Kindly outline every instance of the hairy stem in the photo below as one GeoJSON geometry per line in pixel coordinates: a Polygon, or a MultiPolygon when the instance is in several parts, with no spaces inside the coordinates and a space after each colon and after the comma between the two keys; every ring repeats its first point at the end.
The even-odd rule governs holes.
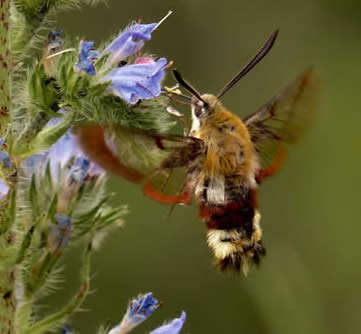
{"type": "Polygon", "coordinates": [[[10,68],[11,60],[10,62],[9,39],[9,18],[10,0],[2,0],[0,3],[0,138],[6,133],[7,124],[9,120],[10,98],[10,68]]]}
{"type": "Polygon", "coordinates": [[[90,263],[92,247],[92,236],[90,236],[89,240],[85,248],[84,255],[83,264],[81,268],[81,283],[80,288],[76,295],[60,310],[54,313],[39,321],[29,328],[25,333],[28,334],[38,334],[43,333],[50,330],[53,330],[64,324],[71,315],[77,311],[85,299],[87,295],[89,290],[90,280],[90,263]]]}
{"type": "MultiPolygon", "coordinates": [[[[10,102],[10,66],[11,64],[9,46],[10,0],[1,0],[0,3],[0,137],[2,137],[6,134],[9,118],[10,102]]],[[[0,333],[8,333],[13,332],[13,312],[15,308],[14,283],[14,271],[5,265],[1,265],[0,274],[0,333]]],[[[1,237],[1,242],[3,247],[11,247],[12,241],[11,236],[7,236],[5,232],[1,237]]]]}

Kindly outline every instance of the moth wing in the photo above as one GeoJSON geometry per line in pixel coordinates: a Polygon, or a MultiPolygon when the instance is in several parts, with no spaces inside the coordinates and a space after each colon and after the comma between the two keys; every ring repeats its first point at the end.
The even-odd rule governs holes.
{"type": "Polygon", "coordinates": [[[188,190],[186,199],[183,190],[187,188],[187,182],[189,182],[189,173],[192,163],[201,156],[205,150],[203,142],[197,138],[172,135],[161,135],[139,130],[118,127],[110,129],[97,125],[90,125],[77,129],[77,133],[80,145],[83,150],[93,161],[106,170],[131,182],[143,184],[144,193],[149,197],[157,201],[168,204],[177,203],[189,204],[190,200],[188,190]]]}
{"type": "Polygon", "coordinates": [[[253,143],[259,156],[262,169],[275,168],[282,163],[286,156],[287,151],[285,143],[288,144],[295,143],[304,132],[311,120],[315,109],[317,105],[318,92],[317,81],[311,68],[305,71],[292,83],[283,90],[260,109],[243,120],[248,129],[253,143]]]}

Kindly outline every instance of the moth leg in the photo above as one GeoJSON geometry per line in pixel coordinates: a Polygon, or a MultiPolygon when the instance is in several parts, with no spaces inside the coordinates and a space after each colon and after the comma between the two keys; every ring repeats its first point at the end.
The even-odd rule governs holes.
{"type": "Polygon", "coordinates": [[[272,176],[278,172],[285,162],[287,158],[287,150],[284,146],[280,146],[274,158],[271,163],[271,165],[267,168],[259,170],[258,174],[256,176],[256,180],[259,185],[262,182],[264,178],[272,176]]]}
{"type": "Polygon", "coordinates": [[[180,193],[174,196],[170,196],[163,193],[154,188],[150,182],[145,183],[143,190],[144,195],[145,195],[151,199],[164,204],[175,204],[190,205],[192,200],[192,196],[197,180],[194,174],[189,174],[186,179],[186,181],[180,193]]]}
{"type": "Polygon", "coordinates": [[[189,205],[191,202],[192,197],[192,193],[187,191],[183,191],[179,194],[175,196],[170,196],[163,193],[157,190],[156,190],[149,182],[144,185],[143,190],[144,195],[145,195],[151,199],[161,203],[164,204],[180,204],[189,205]]]}
{"type": "MultiPolygon", "coordinates": [[[[191,97],[182,94],[180,90],[178,88],[178,84],[175,86],[170,88],[168,87],[164,87],[164,93],[173,101],[178,104],[189,105],[191,98],[191,97]],[[177,96],[188,100],[186,103],[186,101],[182,101],[177,98],[174,98],[177,96]]],[[[190,130],[185,118],[184,114],[180,112],[171,106],[167,106],[166,108],[168,113],[177,117],[181,120],[184,126],[184,134],[185,136],[189,135],[190,130]]]]}
{"type": "Polygon", "coordinates": [[[175,116],[179,118],[183,124],[184,130],[184,135],[186,136],[189,134],[190,130],[190,129],[186,121],[184,114],[180,112],[171,106],[167,106],[166,110],[167,110],[168,113],[175,116]]]}
{"type": "Polygon", "coordinates": [[[105,131],[104,127],[97,125],[89,125],[77,128],[74,133],[76,133],[81,147],[83,151],[87,156],[101,167],[114,174],[134,183],[140,183],[144,180],[145,176],[134,168],[124,165],[108,146],[105,137],[105,131]]]}

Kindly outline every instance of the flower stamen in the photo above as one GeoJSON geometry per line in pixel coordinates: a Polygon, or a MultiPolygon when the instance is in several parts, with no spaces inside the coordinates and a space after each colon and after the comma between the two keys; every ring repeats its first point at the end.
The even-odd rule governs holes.
{"type": "Polygon", "coordinates": [[[56,53],[50,55],[45,58],[46,60],[52,58],[56,56],[58,56],[64,53],[73,52],[77,50],[74,48],[69,48],[64,50],[63,50],[56,53]]]}
{"type": "Polygon", "coordinates": [[[170,10],[169,10],[167,14],[161,19],[153,29],[152,32],[154,32],[167,18],[174,12],[170,10]]]}

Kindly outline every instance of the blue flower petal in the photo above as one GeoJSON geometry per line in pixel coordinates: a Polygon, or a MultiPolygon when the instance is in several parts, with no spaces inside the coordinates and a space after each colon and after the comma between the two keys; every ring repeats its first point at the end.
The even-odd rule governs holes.
{"type": "Polygon", "coordinates": [[[87,59],[77,62],[75,65],[75,71],[78,72],[84,72],[92,76],[94,76],[96,73],[93,61],[87,59]]]}
{"type": "MultiPolygon", "coordinates": [[[[44,173],[47,165],[49,164],[51,174],[54,180],[57,180],[59,173],[59,168],[63,169],[67,167],[65,175],[71,185],[74,182],[82,184],[87,179],[88,175],[90,178],[105,173],[104,169],[98,166],[89,159],[81,150],[76,136],[70,130],[55,142],[48,150],[33,155],[27,158],[23,161],[21,166],[29,178],[35,173],[39,174],[44,173]]],[[[54,117],[47,124],[48,127],[52,127],[58,124],[63,119],[60,117],[54,117]]],[[[66,113],[62,108],[58,113],[63,114],[66,113]]]]}
{"type": "Polygon", "coordinates": [[[52,226],[49,233],[48,238],[48,247],[51,252],[56,252],[64,248],[68,245],[71,235],[71,218],[63,214],[56,214],[54,218],[57,224],[52,226]]]}
{"type": "Polygon", "coordinates": [[[75,136],[70,133],[66,133],[50,148],[48,152],[47,159],[50,163],[50,167],[51,171],[53,177],[57,177],[59,168],[63,168],[67,164],[71,158],[75,157],[81,154],[81,151],[75,136]]]}
{"type": "Polygon", "coordinates": [[[87,175],[90,168],[90,160],[88,159],[84,156],[81,156],[76,158],[73,164],[70,169],[70,176],[71,182],[83,183],[87,175]]]}
{"type": "Polygon", "coordinates": [[[0,150],[0,162],[4,162],[3,163],[6,168],[11,168],[11,163],[10,158],[8,154],[8,153],[5,152],[0,150]]]}
{"type": "Polygon", "coordinates": [[[157,62],[142,64],[127,65],[113,70],[106,76],[101,81],[111,81],[110,86],[114,94],[120,97],[130,103],[135,104],[140,99],[151,99],[161,94],[161,81],[164,77],[167,64],[166,58],[160,58],[157,62]]]}
{"type": "Polygon", "coordinates": [[[98,51],[92,49],[94,45],[94,42],[90,41],[81,41],[80,44],[80,49],[78,61],[75,65],[75,71],[78,72],[84,72],[91,75],[95,75],[96,73],[94,65],[94,61],[98,59],[99,59],[99,55],[98,51]]]}
{"type": "Polygon", "coordinates": [[[136,299],[132,300],[129,305],[127,311],[122,320],[120,324],[111,329],[108,334],[127,333],[140,324],[150,316],[159,306],[159,301],[153,297],[151,292],[141,296],[136,299]]]}
{"type": "Polygon", "coordinates": [[[43,152],[41,153],[33,154],[22,161],[21,167],[22,167],[25,173],[28,177],[31,177],[33,173],[39,172],[43,170],[47,160],[47,152],[43,152]]]}
{"type": "Polygon", "coordinates": [[[63,33],[63,31],[61,30],[51,29],[48,35],[48,51],[56,50],[56,49],[60,48],[63,44],[63,40],[61,37],[63,33]]]}
{"type": "Polygon", "coordinates": [[[126,58],[132,54],[138,51],[142,48],[144,44],[144,40],[150,40],[152,31],[157,25],[157,23],[150,24],[135,24],[129,27],[108,45],[102,53],[101,56],[110,53],[108,60],[110,63],[115,64],[126,58]]]}
{"type": "Polygon", "coordinates": [[[10,158],[7,152],[1,150],[2,147],[5,141],[5,139],[4,138],[0,138],[0,163],[4,163],[2,164],[7,168],[11,168],[11,163],[10,158]]]}
{"type": "Polygon", "coordinates": [[[6,196],[9,190],[9,188],[4,181],[0,178],[0,199],[6,196]]]}
{"type": "Polygon", "coordinates": [[[178,334],[182,328],[184,323],[186,319],[186,313],[183,311],[180,318],[177,318],[173,320],[169,323],[157,328],[149,333],[150,334],[178,334]]]}
{"type": "Polygon", "coordinates": [[[128,312],[129,312],[129,317],[133,319],[139,317],[144,318],[144,320],[150,316],[159,306],[159,301],[152,296],[152,292],[150,292],[142,296],[137,299],[131,301],[128,312]]]}
{"type": "Polygon", "coordinates": [[[61,333],[64,334],[71,334],[72,332],[72,327],[70,323],[68,323],[64,325],[61,329],[61,333]]]}
{"type": "Polygon", "coordinates": [[[89,52],[90,52],[94,45],[94,42],[92,41],[81,41],[80,44],[80,48],[79,59],[82,60],[87,59],[88,57],[89,52]]]}
{"type": "Polygon", "coordinates": [[[50,30],[48,34],[48,38],[49,40],[53,40],[59,37],[63,34],[63,31],[62,30],[58,30],[54,28],[50,30]]]}

